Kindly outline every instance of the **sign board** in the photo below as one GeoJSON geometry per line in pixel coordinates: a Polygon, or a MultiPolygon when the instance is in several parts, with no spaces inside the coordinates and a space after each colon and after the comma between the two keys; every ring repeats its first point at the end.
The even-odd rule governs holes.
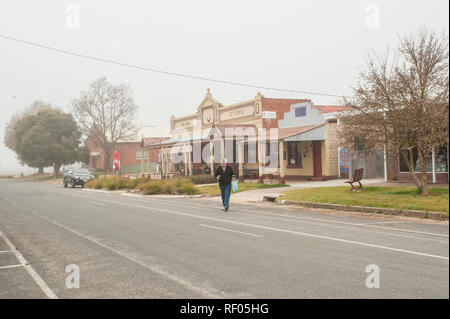
{"type": "Polygon", "coordinates": [[[220,121],[224,121],[231,120],[243,117],[254,115],[254,106],[252,105],[247,105],[242,107],[236,108],[231,109],[233,110],[221,110],[220,113],[219,117],[220,121]]]}
{"type": "Polygon", "coordinates": [[[263,111],[262,114],[262,118],[265,119],[276,119],[276,112],[274,111],[263,111]]]}

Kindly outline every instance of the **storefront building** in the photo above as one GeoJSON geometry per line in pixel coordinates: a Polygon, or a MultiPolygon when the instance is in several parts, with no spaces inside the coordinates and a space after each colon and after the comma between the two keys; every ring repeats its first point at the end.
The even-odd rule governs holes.
{"type": "MultiPolygon", "coordinates": [[[[168,128],[162,127],[149,126],[139,128],[134,136],[130,137],[125,140],[121,140],[116,143],[113,152],[117,151],[120,156],[121,172],[126,173],[139,173],[150,167],[155,167],[158,159],[158,149],[148,149],[144,150],[142,146],[146,143],[151,144],[163,141],[169,139],[170,134],[168,128]]],[[[105,171],[105,155],[103,149],[93,144],[89,136],[85,143],[90,152],[90,158],[87,166],[90,170],[97,171],[105,171]]],[[[106,161],[108,165],[107,169],[110,170],[112,166],[112,153],[111,158],[106,161]]]]}
{"type": "Polygon", "coordinates": [[[337,178],[339,169],[338,158],[337,123],[336,115],[346,108],[341,106],[315,106],[309,99],[289,99],[267,98],[258,93],[253,99],[225,106],[213,98],[208,89],[206,96],[197,108],[196,112],[190,115],[170,118],[171,138],[162,142],[144,145],[144,149],[158,149],[160,154],[160,172],[162,177],[176,175],[213,174],[215,168],[225,157],[240,179],[256,176],[261,182],[264,177],[278,178],[283,184],[286,179],[321,180],[329,178],[337,178]]]}

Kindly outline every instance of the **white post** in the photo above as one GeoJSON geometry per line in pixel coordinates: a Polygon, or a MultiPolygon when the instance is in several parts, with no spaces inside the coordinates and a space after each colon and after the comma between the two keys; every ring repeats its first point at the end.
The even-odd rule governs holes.
{"type": "Polygon", "coordinates": [[[387,159],[386,144],[384,144],[384,181],[387,182],[388,180],[388,164],[387,159]]]}
{"type": "Polygon", "coordinates": [[[432,183],[435,184],[436,182],[436,175],[435,154],[435,149],[433,146],[432,151],[432,183]]]}

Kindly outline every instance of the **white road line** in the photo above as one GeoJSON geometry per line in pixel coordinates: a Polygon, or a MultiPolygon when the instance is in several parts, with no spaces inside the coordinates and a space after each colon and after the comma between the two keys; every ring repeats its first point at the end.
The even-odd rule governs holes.
{"type": "Polygon", "coordinates": [[[89,203],[100,206],[104,207],[108,206],[106,204],[94,201],[89,201],[89,203]]]}
{"type": "MultiPolygon", "coordinates": [[[[381,230],[382,231],[373,230],[369,230],[372,232],[378,234],[383,234],[391,236],[406,238],[411,238],[424,240],[433,241],[445,244],[449,244],[449,241],[444,239],[442,240],[439,238],[427,238],[414,236],[414,234],[410,235],[405,235],[393,232],[388,232],[381,230]]],[[[274,219],[280,221],[287,221],[282,217],[291,217],[295,219],[297,216],[289,216],[270,213],[260,212],[251,212],[259,218],[265,218],[274,219]],[[261,216],[263,215],[271,215],[269,216],[261,216]]],[[[305,222],[312,225],[317,225],[336,228],[341,229],[353,229],[349,227],[341,227],[333,225],[327,225],[329,224],[307,221],[305,222]]],[[[368,224],[359,224],[342,222],[334,221],[330,221],[340,225],[348,225],[355,226],[353,225],[359,226],[370,225],[368,224]]],[[[172,206],[181,207],[185,208],[187,205],[174,204],[170,202],[162,201],[164,203],[172,206]]],[[[191,205],[194,207],[204,207],[215,208],[217,207],[206,205],[199,206],[191,205]]],[[[306,218],[298,217],[302,220],[306,218]]],[[[234,211],[239,211],[238,209],[234,209],[234,211]]],[[[150,201],[143,200],[147,203],[150,201]]],[[[387,229],[391,229],[388,226],[387,229]]],[[[244,212],[249,212],[248,210],[244,212]]],[[[315,218],[311,220],[316,220],[315,218]]]]}
{"type": "Polygon", "coordinates": [[[22,267],[26,265],[22,264],[15,264],[17,265],[2,266],[1,265],[0,269],[6,269],[11,268],[22,267]]]}
{"type": "MultiPolygon", "coordinates": [[[[285,217],[289,218],[309,220],[325,222],[340,224],[376,228],[387,230],[391,230],[407,232],[435,236],[444,237],[448,238],[450,235],[436,233],[424,232],[392,227],[375,226],[375,225],[360,223],[355,223],[338,221],[326,219],[314,218],[299,216],[295,216],[275,213],[271,213],[258,211],[254,211],[242,209],[237,208],[232,211],[250,212],[249,213],[269,215],[280,217],[285,217]]],[[[152,200],[162,202],[173,205],[177,206],[177,205],[163,200],[157,199],[150,199],[152,200]]],[[[215,206],[198,204],[193,206],[215,208],[215,206]]]]}
{"type": "MultiPolygon", "coordinates": [[[[359,226],[368,227],[376,229],[389,230],[401,231],[411,233],[435,236],[447,238],[449,237],[449,235],[436,233],[424,232],[405,229],[399,228],[378,226],[372,225],[374,223],[355,223],[338,221],[326,219],[314,218],[299,216],[295,216],[276,213],[272,213],[259,211],[254,211],[236,208],[231,210],[236,211],[245,212],[260,215],[268,215],[278,217],[283,217],[295,219],[308,220],[338,224],[353,226],[359,226]]],[[[169,205],[180,207],[186,207],[186,205],[175,204],[169,201],[158,199],[151,198],[150,201],[146,199],[136,199],[138,200],[147,202],[154,201],[165,203],[169,205]]],[[[220,208],[217,206],[197,204],[195,205],[188,205],[190,206],[195,207],[216,208],[220,208]]],[[[395,235],[393,232],[387,232],[391,235],[395,235]]],[[[448,243],[447,241],[444,243],[448,243]]]]}
{"type": "Polygon", "coordinates": [[[113,252],[118,255],[127,259],[132,262],[137,264],[164,277],[181,285],[188,289],[199,293],[207,297],[212,298],[225,298],[224,294],[216,293],[210,291],[210,289],[205,288],[197,286],[184,279],[181,278],[173,274],[161,269],[157,266],[148,264],[124,252],[109,246],[101,242],[96,239],[72,229],[49,218],[36,212],[37,211],[31,211],[31,213],[39,217],[44,219],[53,224],[89,241],[94,243],[99,246],[113,252]]]}
{"type": "Polygon", "coordinates": [[[404,221],[381,221],[383,222],[379,222],[367,223],[363,225],[368,225],[383,224],[399,223],[404,223],[404,221]]]}
{"type": "Polygon", "coordinates": [[[375,248],[391,251],[406,253],[416,255],[433,258],[440,259],[449,260],[449,257],[437,255],[430,254],[414,251],[379,245],[349,240],[333,237],[325,236],[302,232],[283,229],[281,228],[270,227],[259,225],[228,220],[217,218],[191,214],[164,209],[157,208],[132,204],[102,199],[102,201],[118,204],[130,207],[134,207],[148,210],[153,211],[160,211],[166,213],[183,216],[202,219],[211,220],[227,223],[246,226],[261,229],[269,230],[286,233],[298,235],[307,237],[316,238],[339,242],[356,245],[375,248]]]}
{"type": "Polygon", "coordinates": [[[238,231],[230,229],[220,227],[209,225],[203,224],[199,224],[199,226],[211,228],[231,232],[243,234],[255,237],[263,237],[265,236],[250,233],[238,231]]]}
{"type": "Polygon", "coordinates": [[[3,233],[4,232],[0,231],[0,237],[2,237],[12,252],[13,252],[20,264],[23,264],[26,270],[44,293],[48,298],[53,299],[59,299],[56,295],[48,286],[44,281],[28,262],[26,260],[21,253],[20,253],[3,233]]]}

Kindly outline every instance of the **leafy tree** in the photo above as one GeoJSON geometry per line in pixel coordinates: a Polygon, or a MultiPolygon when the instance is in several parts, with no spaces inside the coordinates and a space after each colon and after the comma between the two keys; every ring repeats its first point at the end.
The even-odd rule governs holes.
{"type": "Polygon", "coordinates": [[[78,153],[78,161],[84,163],[84,164],[88,164],[90,159],[90,151],[88,147],[86,146],[81,146],[78,153]]]}
{"type": "MultiPolygon", "coordinates": [[[[17,122],[24,117],[30,115],[36,115],[39,111],[49,109],[53,109],[52,105],[48,103],[41,101],[36,101],[31,105],[21,112],[18,112],[13,115],[10,120],[7,124],[5,130],[4,139],[4,143],[7,147],[13,151],[15,151],[16,143],[15,134],[15,130],[17,122]]],[[[25,163],[16,152],[19,161],[23,164],[25,163]]],[[[40,167],[40,171],[44,170],[40,167]]]]}
{"type": "Polygon", "coordinates": [[[15,126],[15,150],[21,160],[31,167],[39,167],[41,172],[43,167],[55,165],[56,174],[59,174],[60,165],[72,164],[80,158],[81,151],[79,146],[81,135],[76,123],[71,115],[55,109],[44,109],[35,114],[27,115],[18,120],[15,126]]]}

